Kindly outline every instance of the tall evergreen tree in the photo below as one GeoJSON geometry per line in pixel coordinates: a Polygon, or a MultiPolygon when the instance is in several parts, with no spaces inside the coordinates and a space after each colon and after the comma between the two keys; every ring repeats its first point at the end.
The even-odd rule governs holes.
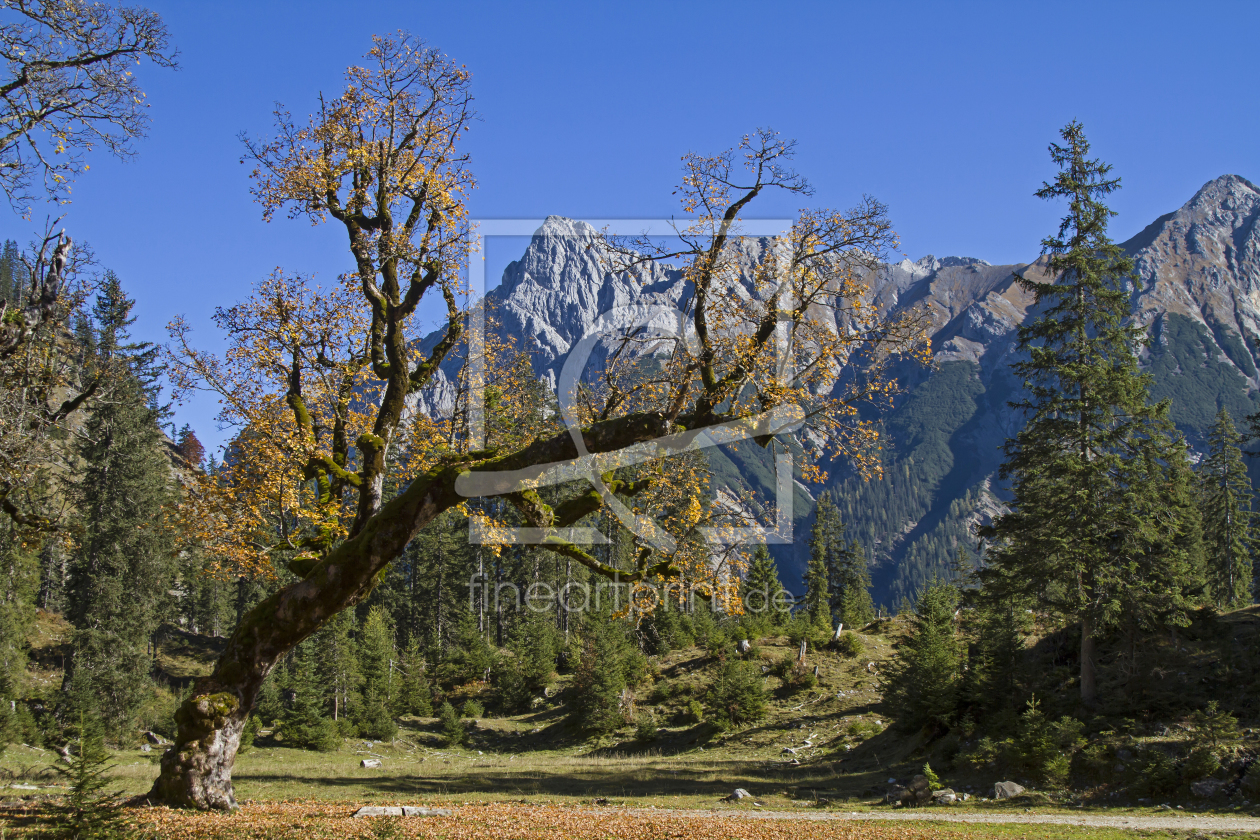
{"type": "Polygon", "coordinates": [[[1185,449],[1168,420],[1168,403],[1148,404],[1149,376],[1139,372],[1135,350],[1145,340],[1140,328],[1128,323],[1132,261],[1106,234],[1108,219],[1114,214],[1101,200],[1119,187],[1119,179],[1109,179],[1110,166],[1088,158],[1089,146],[1080,123],[1072,122],[1060,132],[1065,145],[1051,144],[1050,154],[1062,171],[1036,194],[1043,199],[1067,198],[1070,206],[1057,234],[1042,241],[1049,282],[1018,275],[1021,286],[1034,294],[1040,313],[1020,327],[1018,347],[1028,355],[1013,366],[1029,395],[1013,405],[1030,416],[1023,430],[1006,443],[1002,476],[1012,480],[1012,509],[980,533],[995,542],[980,579],[1001,598],[1030,597],[1081,626],[1080,675],[1082,700],[1091,705],[1097,696],[1095,646],[1099,633],[1124,619],[1150,623],[1184,623],[1186,586],[1193,583],[1194,518],[1181,500],[1170,508],[1165,499],[1186,497],[1185,449]]]}
{"type": "Polygon", "coordinates": [[[948,725],[957,706],[962,674],[961,647],[955,625],[958,593],[954,587],[933,581],[921,595],[915,608],[912,626],[897,645],[896,658],[883,674],[883,700],[894,712],[900,725],[912,729],[927,727],[941,728],[948,725]]]}
{"type": "Polygon", "coordinates": [[[804,601],[804,609],[811,622],[828,632],[831,632],[831,600],[829,568],[833,564],[832,555],[843,550],[844,527],[829,491],[824,491],[819,497],[815,512],[815,521],[811,532],[810,547],[810,557],[805,576],[806,591],[804,601]]]}
{"type": "Polygon", "coordinates": [[[76,629],[65,681],[74,705],[85,704],[115,732],[129,726],[150,684],[152,639],[171,598],[168,593],[174,576],[173,534],[164,526],[163,508],[171,499],[169,472],[156,413],[149,408],[144,382],[153,373],[151,348],[128,342],[131,302],[124,296],[115,276],[107,282],[96,308],[100,338],[98,359],[110,378],[109,398],[98,400],[92,407],[78,451],[84,466],[76,494],[82,529],[79,549],[72,561],[67,588],[68,617],[76,629]]]}
{"type": "Polygon", "coordinates": [[[280,731],[287,746],[323,751],[335,750],[340,742],[333,722],[323,715],[323,688],[316,676],[312,646],[309,640],[300,646],[286,675],[286,688],[290,699],[280,715],[280,731]]]}
{"type": "Polygon", "coordinates": [[[11,305],[19,304],[25,292],[25,267],[20,258],[20,250],[16,242],[12,240],[6,240],[0,253],[0,302],[7,302],[11,305]]]}
{"type": "Polygon", "coordinates": [[[1220,607],[1228,608],[1248,603],[1251,598],[1254,552],[1256,547],[1255,514],[1252,510],[1253,491],[1241,453],[1241,436],[1227,410],[1222,407],[1209,434],[1207,456],[1200,462],[1198,473],[1200,486],[1207,576],[1212,600],[1220,607]]]}
{"type": "Polygon", "coordinates": [[[631,640],[623,622],[613,617],[606,607],[598,612],[588,612],[583,616],[581,658],[575,671],[571,717],[583,728],[599,734],[608,733],[628,723],[630,711],[623,703],[626,688],[638,682],[645,669],[645,659],[631,640]]]}
{"type": "Polygon", "coordinates": [[[317,675],[326,692],[331,705],[332,719],[338,721],[347,716],[348,710],[358,702],[361,677],[359,662],[352,633],[354,625],[354,611],[345,611],[334,618],[318,631],[315,636],[317,675]]]}
{"type": "MultiPolygon", "coordinates": [[[[994,712],[1003,709],[1013,712],[1024,702],[1020,695],[1026,646],[1026,636],[1031,630],[1031,616],[1025,602],[1009,598],[999,601],[993,598],[978,597],[977,608],[968,611],[968,622],[973,640],[961,691],[966,705],[981,712],[994,712]]],[[[972,590],[971,596],[983,595],[972,590]]]]}
{"type": "Polygon", "coordinates": [[[398,686],[396,675],[396,655],[392,625],[385,610],[378,606],[370,609],[364,622],[358,643],[361,673],[363,677],[362,698],[355,721],[361,734],[365,737],[384,740],[393,737],[397,730],[392,714],[395,692],[398,686]]]}
{"type": "Polygon", "coordinates": [[[838,622],[851,627],[861,627],[875,618],[873,603],[870,594],[871,582],[864,549],[855,541],[848,541],[841,549],[830,553],[828,572],[832,616],[838,622]]]}
{"type": "Polygon", "coordinates": [[[394,708],[400,713],[427,717],[433,714],[432,701],[432,693],[426,673],[426,664],[422,646],[418,637],[412,636],[400,655],[400,686],[394,708]]]}
{"type": "Polygon", "coordinates": [[[771,626],[783,626],[790,617],[790,604],[787,593],[779,579],[777,566],[766,545],[758,545],[755,551],[742,587],[742,595],[745,612],[767,619],[771,626]]]}

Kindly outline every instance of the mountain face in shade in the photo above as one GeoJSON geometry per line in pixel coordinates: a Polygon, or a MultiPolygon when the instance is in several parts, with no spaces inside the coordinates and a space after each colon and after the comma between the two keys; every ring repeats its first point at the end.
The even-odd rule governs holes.
{"type": "MultiPolygon", "coordinates": [[[[1000,509],[1003,492],[996,477],[1002,442],[1019,428],[1024,418],[1007,405],[1021,389],[1010,371],[1018,326],[1029,316],[1034,301],[1015,281],[1016,271],[1044,280],[1044,259],[1027,264],[993,265],[976,258],[930,256],[882,266],[867,277],[870,297],[890,316],[917,306],[930,315],[934,368],[904,366],[898,373],[904,392],[884,421],[890,438],[884,480],[865,483],[834,464],[828,489],[837,497],[851,536],[864,546],[872,560],[876,602],[894,606],[934,576],[948,576],[958,561],[966,562],[975,543],[971,528],[1000,509]]],[[[1152,399],[1172,398],[1172,417],[1194,448],[1200,448],[1217,409],[1227,407],[1238,421],[1256,410],[1260,376],[1260,189],[1243,178],[1227,174],[1208,183],[1183,207],[1156,220],[1123,246],[1135,259],[1134,313],[1152,340],[1142,362],[1155,378],[1152,399]]],[[[690,292],[679,271],[669,266],[648,266],[630,275],[614,272],[593,227],[553,215],[540,227],[520,259],[507,266],[500,285],[486,295],[493,328],[529,351],[538,377],[554,387],[569,352],[602,314],[613,331],[633,323],[635,304],[683,308],[690,292]]],[[[719,486],[741,485],[772,497],[774,474],[765,451],[749,444],[713,452],[711,460],[719,486]]],[[[776,551],[787,588],[800,590],[812,500],[822,488],[796,486],[797,544],[776,551]]],[[[459,362],[445,365],[440,386],[420,398],[419,408],[435,412],[448,405],[459,362]]],[[[770,240],[749,238],[741,244],[750,262],[770,247],[770,240]]],[[[597,370],[611,345],[603,344],[593,352],[586,370],[597,370]]]]}

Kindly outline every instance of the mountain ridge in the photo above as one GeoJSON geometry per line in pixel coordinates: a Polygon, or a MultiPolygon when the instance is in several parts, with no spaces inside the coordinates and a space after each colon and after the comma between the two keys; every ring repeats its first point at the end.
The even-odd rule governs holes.
{"type": "MultiPolygon", "coordinates": [[[[1002,492],[996,481],[1001,442],[1018,430],[1023,417],[1008,404],[1022,386],[1010,372],[1019,327],[1034,309],[1033,296],[1016,281],[1017,273],[1047,281],[1045,256],[1026,263],[993,265],[979,257],[931,256],[881,265],[867,276],[868,298],[890,317],[916,307],[927,312],[935,362],[931,370],[904,364],[897,372],[904,391],[883,421],[891,436],[883,480],[862,485],[839,464],[828,486],[839,498],[852,534],[872,555],[877,603],[909,598],[933,575],[950,576],[959,562],[967,563],[970,527],[1000,509],[1002,492]]],[[[1260,187],[1240,176],[1228,174],[1207,182],[1181,208],[1160,216],[1121,245],[1134,259],[1133,312],[1152,340],[1141,361],[1155,377],[1152,398],[1173,400],[1172,416],[1192,447],[1201,447],[1207,427],[1219,407],[1228,407],[1238,420],[1256,410],[1260,386],[1260,187]]],[[[536,374],[552,388],[569,351],[601,314],[629,305],[683,306],[690,292],[681,272],[672,266],[648,265],[629,273],[612,271],[595,229],[583,222],[550,215],[486,299],[496,329],[529,350],[536,374]]],[[[722,484],[738,480],[765,492],[765,455],[754,447],[730,447],[718,458],[722,484]]],[[[818,493],[797,487],[797,544],[777,551],[785,584],[797,591],[805,562],[808,519],[798,508],[811,506],[818,493]]],[[[768,238],[750,237],[740,243],[750,261],[771,245],[768,238]]],[[[450,392],[459,362],[447,364],[435,393],[450,392]]],[[[611,343],[595,351],[590,366],[598,367],[611,343]]],[[[441,398],[429,398],[420,408],[441,411],[441,398]]]]}

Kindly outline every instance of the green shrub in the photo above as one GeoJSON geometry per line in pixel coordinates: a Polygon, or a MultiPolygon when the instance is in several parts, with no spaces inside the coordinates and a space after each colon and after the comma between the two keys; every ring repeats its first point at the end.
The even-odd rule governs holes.
{"type": "Polygon", "coordinates": [[[7,743],[22,743],[33,746],[40,746],[42,742],[41,734],[35,718],[26,703],[17,700],[10,708],[10,702],[0,698],[0,752],[7,743]]]}
{"type": "Polygon", "coordinates": [[[573,682],[572,697],[569,707],[571,719],[582,728],[597,735],[611,732],[631,722],[632,707],[627,702],[627,691],[642,680],[647,670],[647,659],[638,648],[625,622],[605,613],[586,613],[582,628],[582,651],[573,682]]]}
{"type": "Polygon", "coordinates": [[[705,649],[709,656],[720,661],[725,661],[732,648],[732,644],[730,639],[724,631],[720,629],[716,629],[710,633],[705,641],[705,649]]]}
{"type": "Polygon", "coordinates": [[[1096,781],[1109,781],[1114,771],[1115,759],[1111,749],[1106,744],[1095,744],[1087,747],[1080,753],[1082,769],[1090,778],[1096,781]]]}
{"type": "Polygon", "coordinates": [[[1246,795],[1254,799],[1260,796],[1260,760],[1254,760],[1249,767],[1241,782],[1241,791],[1246,795]]]}
{"type": "Polygon", "coordinates": [[[663,603],[657,607],[648,620],[643,623],[642,630],[649,652],[655,655],[663,655],[675,650],[687,648],[694,644],[695,640],[688,617],[673,606],[663,603]]]}
{"type": "Polygon", "coordinates": [[[767,710],[766,694],[759,669],[751,663],[734,661],[724,664],[717,678],[709,690],[707,697],[712,722],[723,728],[742,725],[761,719],[767,710]]]}
{"type": "Polygon", "coordinates": [[[469,719],[478,719],[484,717],[485,711],[483,705],[473,698],[468,698],[463,705],[462,716],[469,719]]]}
{"type": "Polygon", "coordinates": [[[817,685],[817,680],[812,669],[798,662],[794,654],[789,653],[774,663],[771,672],[782,680],[785,689],[792,692],[811,689],[817,685]]]}
{"type": "Polygon", "coordinates": [[[878,725],[871,721],[862,719],[858,719],[850,722],[846,728],[846,734],[850,736],[864,739],[872,736],[882,731],[878,725]]]}
{"type": "Polygon", "coordinates": [[[449,701],[444,701],[439,710],[439,721],[444,742],[450,747],[456,747],[465,743],[468,737],[468,733],[464,723],[449,701]]]}
{"type": "Polygon", "coordinates": [[[773,623],[768,614],[762,613],[757,615],[747,614],[743,615],[736,626],[736,635],[740,638],[746,639],[753,643],[768,635],[775,629],[773,623]]]}
{"type": "Polygon", "coordinates": [[[962,650],[954,620],[959,596],[956,589],[946,584],[933,583],[920,596],[911,627],[900,640],[895,658],[880,674],[885,704],[893,711],[900,726],[911,731],[927,727],[940,730],[947,727],[956,710],[962,671],[961,666],[962,650]]]}
{"type": "Polygon", "coordinates": [[[493,683],[498,691],[499,704],[502,709],[509,712],[521,710],[527,708],[535,695],[528,681],[513,659],[504,659],[496,666],[493,676],[493,683]]]}
{"type": "MultiPolygon", "coordinates": [[[[293,667],[287,675],[287,686],[292,693],[293,699],[281,713],[279,730],[286,746],[325,752],[336,750],[340,742],[335,726],[331,720],[323,716],[321,693],[311,666],[311,658],[307,656],[297,656],[293,667]]],[[[390,727],[394,724],[385,711],[390,727]]],[[[374,709],[364,709],[370,713],[374,709]]]]}
{"type": "Polygon", "coordinates": [[[668,702],[678,691],[679,684],[675,683],[662,681],[657,683],[654,687],[650,697],[651,702],[658,704],[668,702]]]}
{"type": "Polygon", "coordinates": [[[636,721],[636,739],[643,742],[650,742],[656,740],[658,736],[658,726],[654,715],[648,712],[638,714],[636,721]]]}
{"type": "Polygon", "coordinates": [[[353,718],[359,736],[373,740],[385,741],[393,739],[397,735],[398,727],[391,713],[385,698],[377,693],[374,687],[369,687],[364,694],[363,700],[356,709],[353,718]]]}
{"type": "Polygon", "coordinates": [[[1188,756],[1182,766],[1182,776],[1185,781],[1192,782],[1206,778],[1216,773],[1220,769],[1221,764],[1215,753],[1209,748],[1205,746],[1200,746],[1193,749],[1188,756]]]}
{"type": "Polygon", "coordinates": [[[417,637],[412,637],[401,655],[401,683],[396,704],[397,714],[407,714],[424,717],[432,715],[432,693],[426,674],[426,664],[421,645],[417,637]]]}
{"type": "Polygon", "coordinates": [[[830,635],[827,631],[811,621],[808,615],[802,614],[793,617],[784,628],[787,636],[792,646],[798,649],[801,641],[806,641],[809,649],[817,649],[830,642],[830,635]]]}
{"type": "Polygon", "coordinates": [[[1175,762],[1167,755],[1159,750],[1147,750],[1140,755],[1134,768],[1136,777],[1133,787],[1134,792],[1150,796],[1166,795],[1175,791],[1178,784],[1178,777],[1175,762]]]}
{"type": "Polygon", "coordinates": [[[692,722],[697,723],[703,722],[704,718],[704,708],[698,700],[692,699],[687,703],[687,712],[688,716],[692,722]]]}
{"type": "Polygon", "coordinates": [[[855,633],[849,632],[845,632],[836,643],[837,651],[842,655],[849,658],[855,658],[861,656],[865,651],[865,644],[861,637],[855,633]]]}
{"type": "Polygon", "coordinates": [[[1003,750],[1003,745],[990,737],[986,736],[981,738],[972,749],[963,752],[959,758],[959,765],[968,770],[980,771],[996,765],[1003,750]]]}
{"type": "Polygon", "coordinates": [[[1219,708],[1218,701],[1212,700],[1204,709],[1196,711],[1192,716],[1192,721],[1195,728],[1195,741],[1198,746],[1205,747],[1217,753],[1230,742],[1237,740],[1240,736],[1237,719],[1230,713],[1219,708]]]}
{"type": "Polygon", "coordinates": [[[708,604],[700,600],[695,606],[694,610],[689,616],[691,633],[697,645],[707,648],[709,637],[719,630],[718,624],[708,604]]]}
{"type": "Polygon", "coordinates": [[[1032,698],[1017,725],[1017,736],[1009,743],[1008,756],[1010,763],[1045,785],[1061,788],[1068,780],[1072,755],[1084,744],[1083,734],[1084,726],[1080,721],[1065,716],[1056,721],[1049,721],[1041,711],[1036,700],[1032,698]]]}
{"type": "Polygon", "coordinates": [[[277,667],[265,680],[256,698],[254,712],[262,723],[264,728],[276,727],[284,709],[280,688],[280,683],[286,680],[285,669],[277,667]]]}
{"type": "Polygon", "coordinates": [[[71,760],[69,766],[54,765],[53,769],[69,784],[69,791],[55,813],[61,836],[69,838],[98,838],[102,840],[126,837],[119,792],[109,793],[105,789],[114,781],[108,772],[114,765],[110,764],[99,722],[80,712],[78,724],[72,728],[73,737],[70,744],[71,760]]]}
{"type": "Polygon", "coordinates": [[[922,772],[928,782],[930,791],[940,790],[943,787],[937,774],[932,769],[929,763],[925,763],[922,768],[922,772]]]}

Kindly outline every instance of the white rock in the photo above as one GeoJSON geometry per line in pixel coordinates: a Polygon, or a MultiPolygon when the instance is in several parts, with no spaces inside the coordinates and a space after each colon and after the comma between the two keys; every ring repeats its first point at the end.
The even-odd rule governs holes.
{"type": "Polygon", "coordinates": [[[1025,788],[1017,783],[1010,781],[1001,781],[994,784],[993,798],[999,800],[1012,798],[1025,792],[1025,788]]]}
{"type": "Polygon", "coordinates": [[[379,759],[363,759],[361,762],[361,768],[382,768],[382,761],[379,759]]]}

